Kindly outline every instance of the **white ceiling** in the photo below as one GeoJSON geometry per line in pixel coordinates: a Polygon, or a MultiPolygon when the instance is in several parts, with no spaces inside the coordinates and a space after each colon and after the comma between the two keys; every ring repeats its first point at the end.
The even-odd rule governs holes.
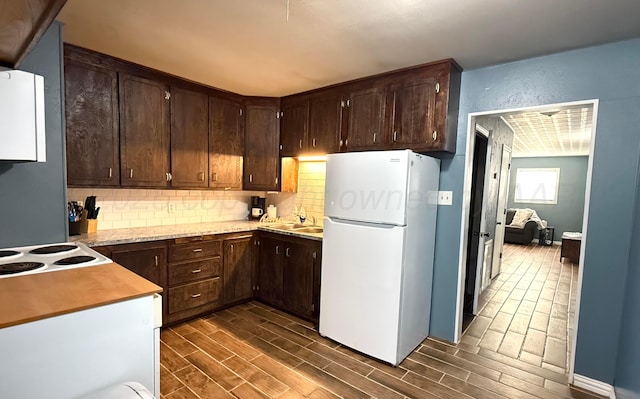
{"type": "Polygon", "coordinates": [[[575,106],[561,107],[541,110],[543,112],[531,111],[502,115],[502,119],[514,130],[514,139],[512,149],[513,157],[565,156],[589,156],[591,140],[593,115],[593,105],[577,105],[575,106]]]}
{"type": "Polygon", "coordinates": [[[451,57],[468,69],[575,48],[640,36],[640,0],[393,0],[125,0],[68,0],[58,19],[64,23],[64,41],[102,52],[209,85],[247,95],[282,96],[399,68],[451,57]]]}

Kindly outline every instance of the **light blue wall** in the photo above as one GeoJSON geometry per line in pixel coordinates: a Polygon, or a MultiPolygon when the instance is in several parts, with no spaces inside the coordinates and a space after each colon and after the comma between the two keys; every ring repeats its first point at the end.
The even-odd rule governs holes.
{"type": "Polygon", "coordinates": [[[576,373],[611,384],[614,378],[626,275],[631,238],[633,208],[640,140],[640,38],[608,45],[593,47],[463,72],[456,156],[442,159],[440,189],[453,191],[453,206],[439,206],[438,215],[432,309],[431,334],[449,340],[453,339],[458,276],[462,198],[468,113],[591,99],[600,99],[598,115],[588,233],[585,244],[586,251],[575,368],[576,373]]]}
{"type": "Polygon", "coordinates": [[[622,318],[622,324],[618,352],[618,361],[615,382],[616,394],[618,399],[640,399],[640,393],[640,291],[637,286],[640,281],[640,185],[638,181],[636,191],[636,206],[631,251],[629,259],[629,271],[626,279],[627,283],[624,308],[622,318]]]}
{"type": "Polygon", "coordinates": [[[560,241],[563,232],[567,231],[576,232],[582,231],[582,224],[584,212],[585,194],[588,160],[588,157],[552,157],[512,158],[508,208],[534,208],[541,219],[547,220],[549,225],[555,228],[555,241],[560,241]],[[514,203],[517,168],[560,168],[557,204],[514,203]]]}
{"type": "Polygon", "coordinates": [[[66,205],[65,155],[62,107],[62,41],[60,24],[55,22],[48,30],[22,64],[20,69],[42,75],[45,81],[45,103],[46,163],[0,163],[0,248],[33,244],[40,244],[66,241],[67,236],[66,205]]]}

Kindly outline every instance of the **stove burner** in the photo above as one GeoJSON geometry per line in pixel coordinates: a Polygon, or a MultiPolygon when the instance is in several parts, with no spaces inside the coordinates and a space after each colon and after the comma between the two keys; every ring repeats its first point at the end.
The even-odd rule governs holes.
{"type": "Polygon", "coordinates": [[[38,262],[17,262],[15,263],[11,263],[0,265],[0,275],[14,274],[28,271],[35,270],[41,268],[45,266],[45,264],[38,262]]]}
{"type": "Polygon", "coordinates": [[[52,254],[69,251],[78,248],[76,245],[52,245],[50,246],[40,247],[30,251],[31,254],[43,255],[52,254]]]}
{"type": "Polygon", "coordinates": [[[0,258],[8,257],[10,256],[19,255],[20,253],[20,252],[12,250],[0,250],[0,258]]]}
{"type": "Polygon", "coordinates": [[[95,257],[91,256],[72,256],[74,257],[70,257],[58,260],[59,261],[54,262],[55,265],[72,265],[84,263],[92,261],[96,259],[95,257]]]}

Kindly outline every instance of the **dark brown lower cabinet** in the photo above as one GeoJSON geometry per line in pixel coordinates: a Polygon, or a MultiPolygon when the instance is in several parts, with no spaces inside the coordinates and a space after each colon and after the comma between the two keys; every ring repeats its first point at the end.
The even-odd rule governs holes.
{"type": "Polygon", "coordinates": [[[93,249],[111,259],[115,262],[148,280],[163,288],[163,322],[167,317],[167,298],[166,294],[167,282],[167,245],[165,241],[154,241],[152,242],[136,243],[97,247],[93,249]]]}
{"type": "Polygon", "coordinates": [[[166,294],[168,298],[167,317],[167,323],[172,323],[212,311],[222,305],[222,240],[214,236],[198,236],[194,237],[176,239],[170,243],[168,254],[168,289],[166,294]]]}
{"type": "Polygon", "coordinates": [[[321,243],[317,241],[268,233],[262,233],[260,237],[260,252],[258,272],[257,298],[267,303],[310,320],[317,320],[319,299],[321,253],[321,243]]]}
{"type": "Polygon", "coordinates": [[[254,278],[253,280],[254,268],[254,255],[253,234],[247,234],[236,237],[232,237],[225,239],[223,243],[224,253],[224,279],[223,283],[224,303],[225,305],[239,302],[253,298],[254,278]]]}

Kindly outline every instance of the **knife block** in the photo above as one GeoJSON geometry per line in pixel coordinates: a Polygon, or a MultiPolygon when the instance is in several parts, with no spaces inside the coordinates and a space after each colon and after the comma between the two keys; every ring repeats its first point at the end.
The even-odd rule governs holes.
{"type": "Polygon", "coordinates": [[[87,219],[88,214],[86,210],[83,210],[82,215],[82,217],[80,223],[80,233],[93,233],[97,231],[98,221],[97,219],[87,219]]]}

